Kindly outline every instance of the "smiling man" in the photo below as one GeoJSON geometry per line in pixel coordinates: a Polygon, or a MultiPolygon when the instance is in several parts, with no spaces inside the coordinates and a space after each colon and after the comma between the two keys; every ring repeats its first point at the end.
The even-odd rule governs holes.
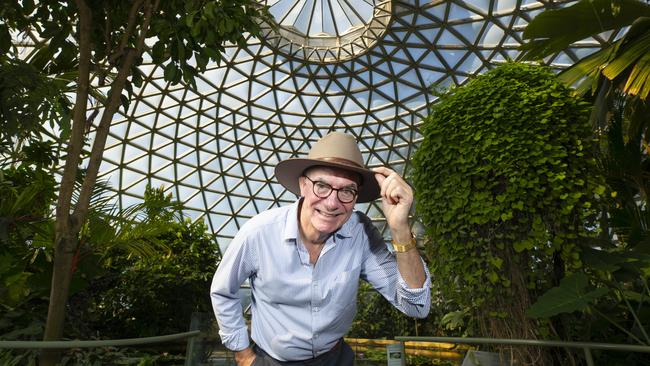
{"type": "Polygon", "coordinates": [[[314,144],[307,157],[282,161],[275,167],[275,174],[280,184],[300,197],[294,204],[265,211],[249,220],[240,230],[229,245],[215,274],[211,289],[211,298],[223,344],[233,351],[238,365],[321,365],[344,366],[353,365],[354,353],[342,339],[350,327],[356,311],[356,297],[359,279],[367,281],[399,310],[410,316],[422,318],[428,314],[430,305],[429,274],[416,248],[408,217],[413,200],[413,190],[397,173],[383,166],[369,171],[363,164],[362,156],[353,137],[339,132],[332,132],[314,144]],[[355,203],[369,202],[381,197],[383,211],[393,239],[393,253],[389,251],[382,237],[366,215],[353,210],[355,203]],[[251,345],[238,294],[239,287],[246,280],[250,281],[252,297],[251,345]]]}

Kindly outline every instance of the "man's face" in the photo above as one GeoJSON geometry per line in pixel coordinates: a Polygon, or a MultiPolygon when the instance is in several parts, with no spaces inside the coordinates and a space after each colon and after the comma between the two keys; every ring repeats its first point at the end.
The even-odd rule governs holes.
{"type": "Polygon", "coordinates": [[[334,168],[321,167],[317,167],[308,170],[304,175],[310,179],[304,177],[300,177],[300,187],[301,195],[304,197],[300,214],[301,222],[301,227],[306,235],[309,237],[314,234],[323,235],[328,235],[341,227],[351,216],[356,201],[356,197],[352,202],[344,203],[339,200],[337,191],[333,190],[327,198],[320,198],[314,192],[314,184],[326,184],[336,189],[350,189],[358,192],[358,174],[334,168]]]}

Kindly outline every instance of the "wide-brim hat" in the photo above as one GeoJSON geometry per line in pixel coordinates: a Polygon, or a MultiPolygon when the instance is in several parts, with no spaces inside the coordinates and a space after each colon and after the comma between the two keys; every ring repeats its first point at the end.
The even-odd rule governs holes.
{"type": "Polygon", "coordinates": [[[340,132],[331,132],[316,142],[310,150],[306,158],[292,158],[279,162],[275,168],[275,175],[279,183],[294,194],[300,195],[299,178],[307,168],[317,166],[334,167],[357,173],[362,177],[357,199],[359,203],[369,202],[378,198],[380,194],[380,188],[375,177],[375,173],[364,166],[362,156],[354,137],[340,132]]]}

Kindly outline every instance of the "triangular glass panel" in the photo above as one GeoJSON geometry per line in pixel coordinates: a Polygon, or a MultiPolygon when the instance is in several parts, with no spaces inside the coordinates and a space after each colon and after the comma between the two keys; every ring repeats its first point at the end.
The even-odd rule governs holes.
{"type": "Polygon", "coordinates": [[[175,170],[176,173],[175,178],[177,181],[182,179],[186,177],[189,174],[195,172],[195,168],[194,167],[179,163],[174,164],[175,170]]]}
{"type": "Polygon", "coordinates": [[[519,1],[517,0],[496,0],[497,4],[494,10],[499,13],[509,12],[513,11],[517,9],[519,5],[519,1]]]}
{"type": "Polygon", "coordinates": [[[478,57],[474,55],[471,56],[466,58],[461,65],[457,67],[457,70],[466,73],[470,74],[474,74],[483,64],[482,60],[478,57]]]}
{"type": "Polygon", "coordinates": [[[433,16],[436,19],[441,21],[446,19],[447,7],[450,5],[449,2],[440,2],[438,5],[431,7],[426,8],[424,13],[422,15],[418,15],[416,19],[416,25],[420,26],[431,22],[431,18],[427,16],[425,18],[424,14],[433,16]]]}
{"type": "Polygon", "coordinates": [[[177,185],[177,187],[178,193],[182,202],[184,202],[188,199],[200,193],[200,190],[195,189],[190,187],[187,187],[183,185],[177,185]]]}
{"type": "Polygon", "coordinates": [[[135,183],[128,187],[125,191],[134,195],[134,196],[143,197],[145,191],[147,186],[148,186],[148,181],[142,177],[142,179],[137,182],[132,182],[135,183]]]}
{"type": "Polygon", "coordinates": [[[452,68],[460,61],[462,56],[465,52],[460,50],[446,50],[442,49],[444,50],[439,50],[439,53],[443,58],[447,65],[452,68]]]}
{"type": "Polygon", "coordinates": [[[480,40],[479,45],[485,47],[494,47],[499,44],[502,40],[504,36],[504,31],[501,27],[494,23],[488,25],[480,40]]]}

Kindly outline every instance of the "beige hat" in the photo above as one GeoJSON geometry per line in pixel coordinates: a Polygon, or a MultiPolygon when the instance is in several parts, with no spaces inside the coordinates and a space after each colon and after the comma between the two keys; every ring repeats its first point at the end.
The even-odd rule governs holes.
{"type": "Polygon", "coordinates": [[[307,168],[317,166],[335,167],[360,174],[362,179],[357,200],[360,203],[373,201],[379,197],[380,189],[373,172],[364,166],[361,153],[353,136],[338,132],[332,132],[319,140],[313,145],[306,158],[292,158],[279,162],[275,168],[275,175],[279,183],[293,193],[300,195],[299,178],[307,168]]]}

